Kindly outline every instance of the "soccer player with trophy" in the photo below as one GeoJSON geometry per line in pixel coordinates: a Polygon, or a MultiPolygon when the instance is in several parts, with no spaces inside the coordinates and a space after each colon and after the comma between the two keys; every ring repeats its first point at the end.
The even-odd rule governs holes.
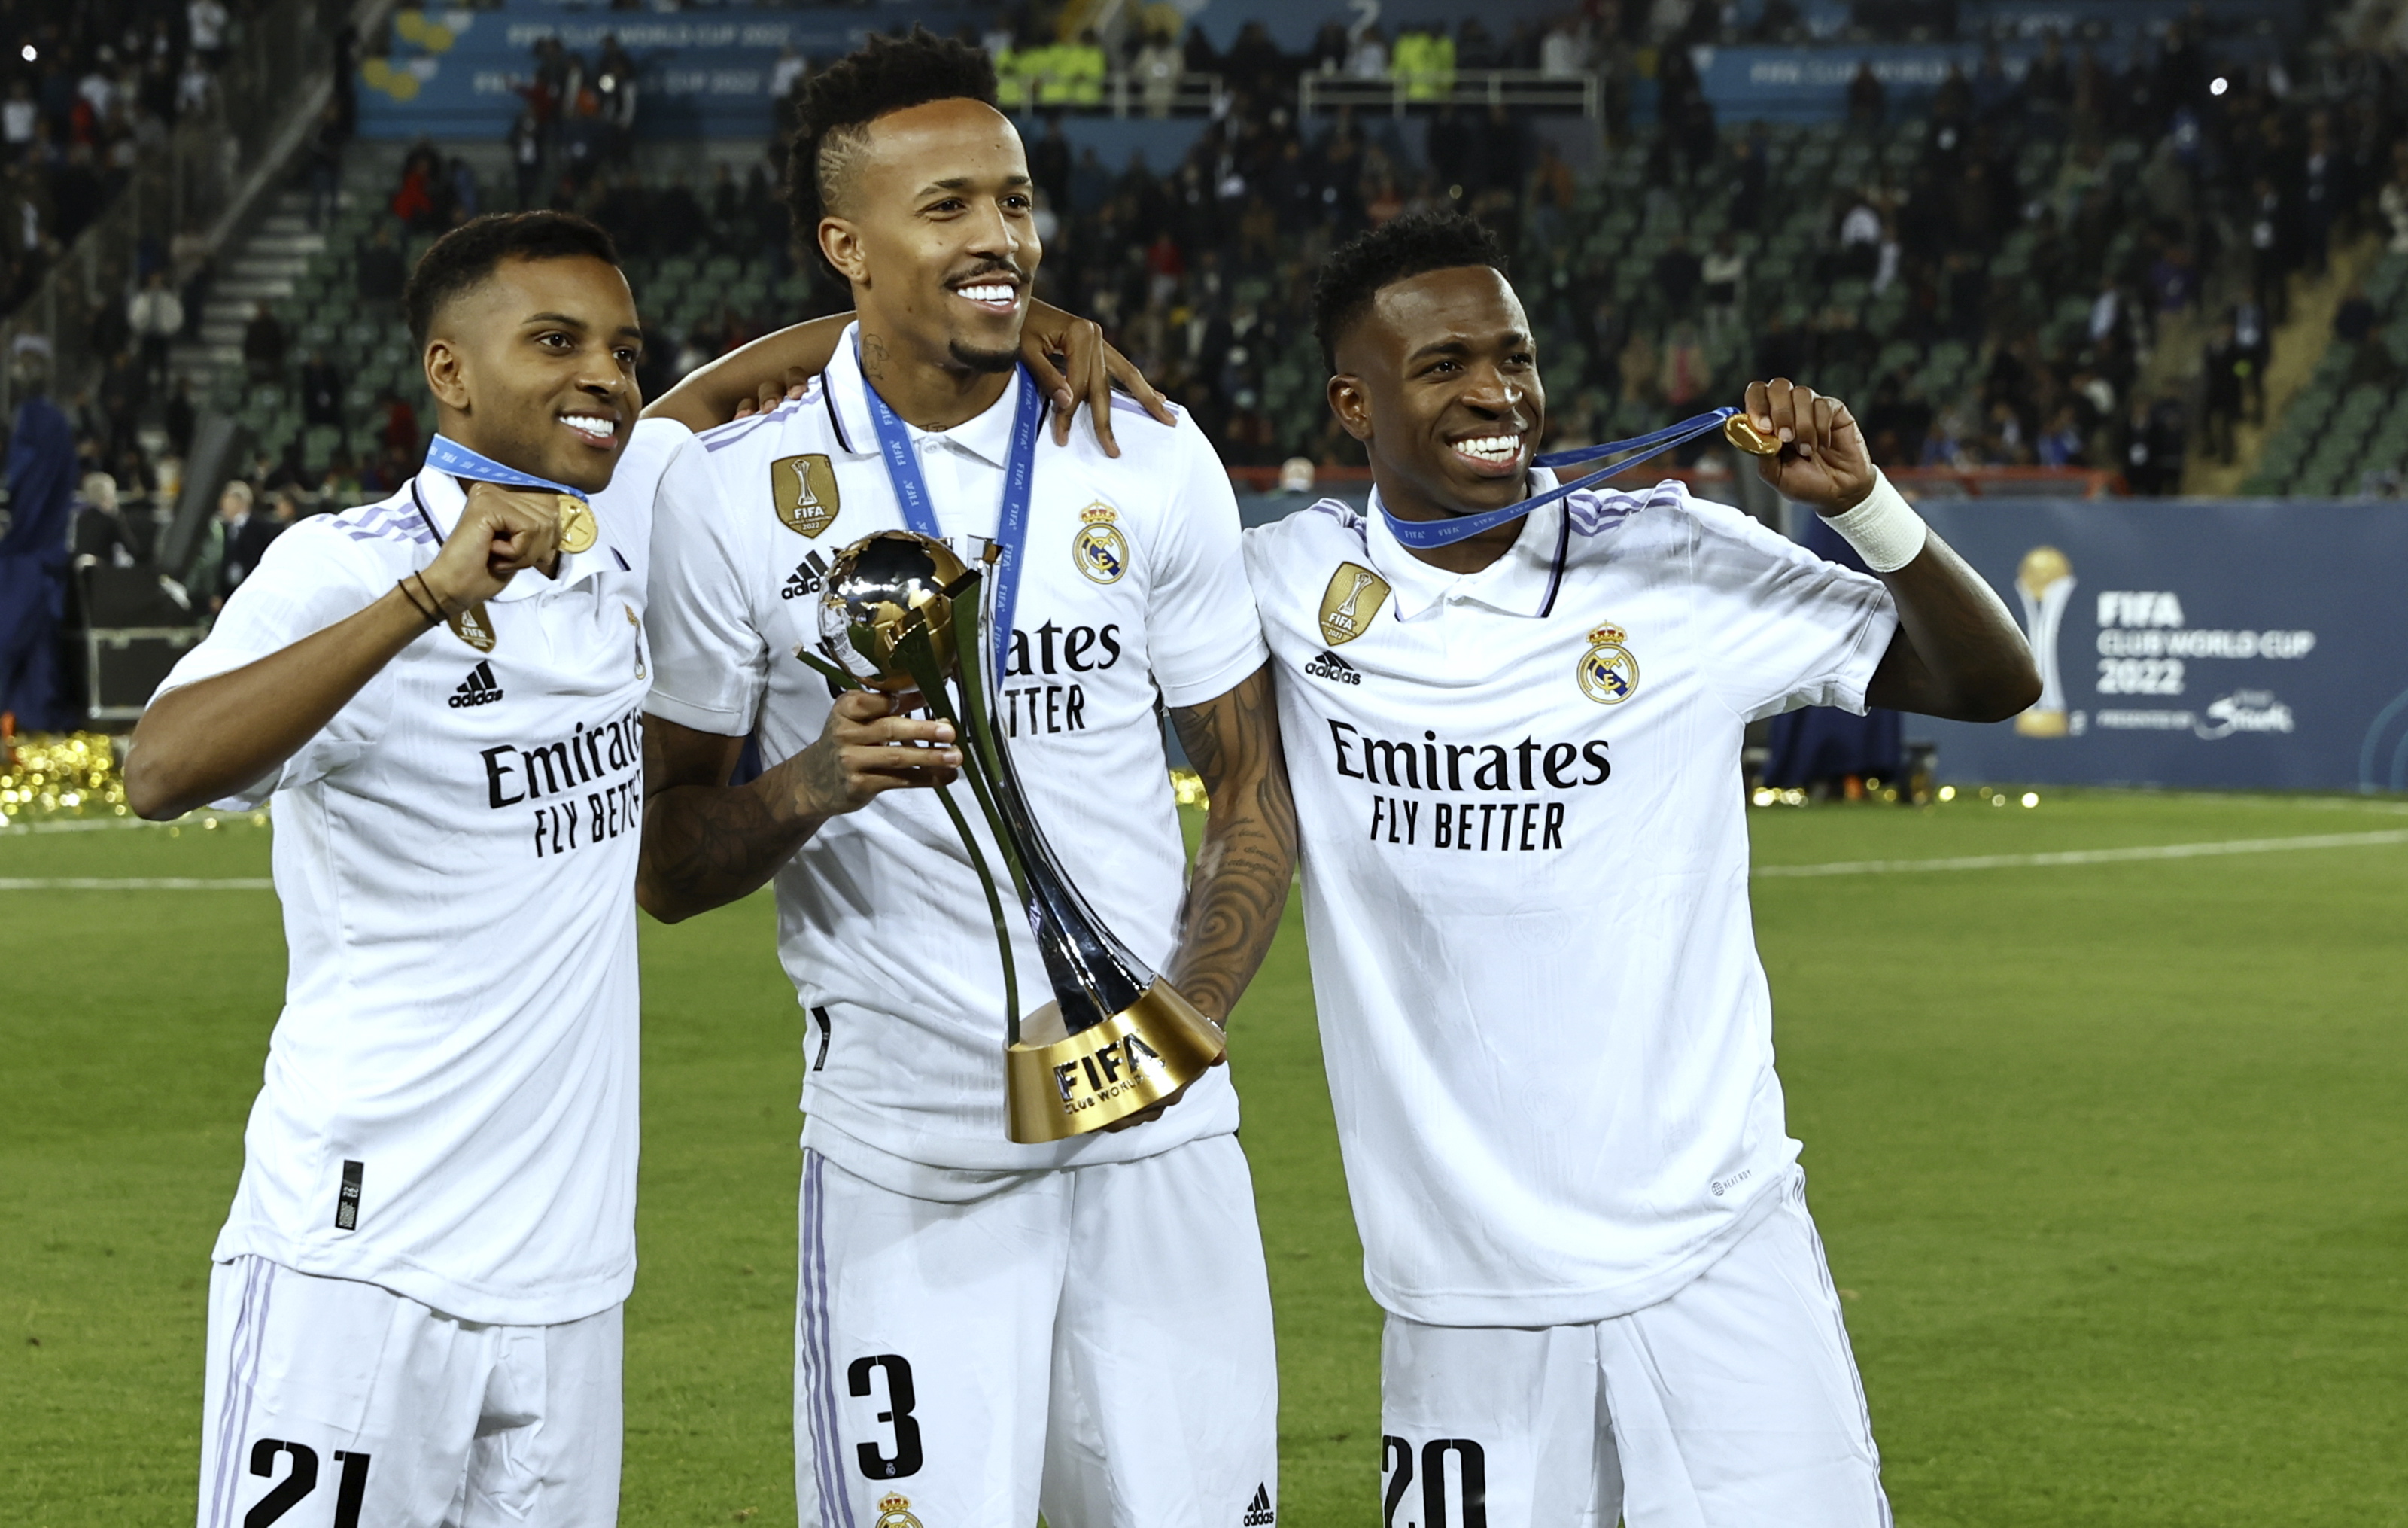
{"type": "Polygon", "coordinates": [[[1889,1521],[1869,1417],[1813,1221],[1772,1061],[1770,998],[1750,927],[1740,745],[1749,721],[1804,705],[1888,706],[1971,720],[2007,717],[2039,690],[2025,641],[1999,599],[1882,478],[1846,406],[1782,379],[1749,384],[1743,411],[1724,410],[1638,441],[1533,460],[1546,405],[1531,333],[1490,235],[1455,215],[1406,215],[1335,252],[1315,290],[1331,409],[1369,453],[1375,484],[1368,515],[1332,500],[1246,535],[1245,558],[1277,670],[1326,1060],[1370,1289],[1383,1308],[1383,1497],[1391,1522],[1487,1522],[1493,1528],[1875,1528],[1889,1521]],[[1714,428],[1757,457],[1766,481],[1829,520],[1878,576],[1846,570],[1671,482],[1634,494],[1547,469],[1625,448],[1661,448],[1714,428]]]}
{"type": "Polygon", "coordinates": [[[1274,1510],[1276,1396],[1268,1285],[1219,1030],[1275,932],[1290,886],[1294,835],[1257,615],[1247,595],[1227,476],[1191,420],[1161,425],[1127,406],[1115,455],[1086,434],[1046,440],[1046,396],[1017,362],[1039,251],[1025,157],[980,51],[924,35],[873,42],[810,80],[788,187],[799,235],[851,284],[857,314],[820,379],[770,409],[688,440],[657,479],[641,902],[675,920],[776,884],[781,958],[809,1016],[796,1383],[796,1487],[807,1525],[910,1520],[962,1528],[1220,1522],[1274,1510]],[[1192,885],[1167,772],[1158,707],[1167,710],[1215,804],[1192,885]],[[733,780],[748,736],[767,768],[733,780]]]}

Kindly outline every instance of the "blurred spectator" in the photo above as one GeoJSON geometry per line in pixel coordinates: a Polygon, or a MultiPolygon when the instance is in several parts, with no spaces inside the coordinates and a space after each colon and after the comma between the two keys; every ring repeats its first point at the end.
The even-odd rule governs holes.
{"type": "Polygon", "coordinates": [[[313,350],[300,373],[299,387],[302,419],[305,426],[341,426],[344,423],[342,406],[343,381],[340,373],[327,358],[322,350],[313,350]]]}
{"type": "Polygon", "coordinates": [[[120,569],[132,568],[149,559],[147,547],[137,545],[120,507],[118,484],[107,472],[92,472],[83,477],[72,537],[73,555],[79,563],[87,558],[120,569]]]}
{"type": "Polygon", "coordinates": [[[1861,61],[1849,85],[1847,93],[1847,113],[1850,126],[1858,132],[1869,135],[1879,132],[1885,124],[1885,89],[1873,71],[1870,61],[1861,61]]]}
{"type": "Polygon", "coordinates": [[[224,36],[230,15],[222,0],[189,0],[186,9],[188,34],[193,53],[211,69],[222,68],[226,54],[224,36]]]}
{"type": "Polygon", "coordinates": [[[209,607],[216,612],[248,576],[282,528],[266,514],[257,513],[252,485],[238,479],[228,483],[220,496],[217,517],[221,548],[218,576],[209,607]]]}
{"type": "Polygon", "coordinates": [[[380,223],[366,245],[360,250],[355,269],[355,284],[358,296],[374,313],[395,313],[408,277],[405,263],[391,223],[380,223]]]}
{"type": "Polygon", "coordinates": [[[304,169],[308,190],[308,224],[314,231],[322,226],[328,212],[335,207],[340,184],[343,151],[347,135],[340,105],[330,101],[312,126],[304,149],[304,169]]]}
{"type": "Polygon", "coordinates": [[[2388,251],[2394,253],[2408,253],[2408,142],[2393,145],[2391,178],[2386,182],[2379,195],[2380,211],[2389,227],[2388,251]]]}
{"type": "Polygon", "coordinates": [[[509,140],[509,149],[516,189],[515,205],[518,210],[534,209],[541,204],[539,195],[544,166],[544,142],[540,124],[533,108],[522,109],[513,123],[509,140]]]}
{"type": "Polygon", "coordinates": [[[2239,345],[2233,323],[2229,318],[2217,324],[2201,353],[2203,449],[2223,464],[2234,460],[2236,426],[2242,412],[2243,400],[2243,371],[2248,364],[2239,345]]]}
{"type": "Polygon", "coordinates": [[[164,268],[153,270],[141,288],[128,302],[126,315],[131,332],[140,348],[141,368],[147,383],[154,389],[164,390],[167,382],[171,342],[183,331],[186,316],[181,302],[168,282],[168,272],[164,268]]]}
{"type": "Polygon", "coordinates": [[[61,684],[58,641],[65,611],[66,575],[77,454],[72,426],[47,396],[50,353],[46,343],[32,336],[20,336],[10,357],[19,403],[7,444],[7,474],[11,520],[0,538],[0,712],[12,713],[21,730],[58,730],[70,724],[70,708],[61,684]]]}
{"type": "Polygon", "coordinates": [[[283,378],[288,342],[286,331],[266,302],[254,303],[252,315],[243,331],[242,354],[251,379],[254,383],[280,382],[283,378]]]}

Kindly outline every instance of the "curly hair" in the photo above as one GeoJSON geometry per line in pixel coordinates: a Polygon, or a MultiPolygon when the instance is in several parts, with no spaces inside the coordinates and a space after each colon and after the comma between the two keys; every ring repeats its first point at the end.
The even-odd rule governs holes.
{"type": "Polygon", "coordinates": [[[443,235],[421,257],[406,283],[404,304],[411,337],[422,352],[429,339],[436,316],[443,306],[481,283],[507,259],[544,260],[587,256],[615,267],[620,263],[612,239],[603,229],[581,216],[559,211],[537,210],[476,217],[443,235]]]}
{"type": "Polygon", "coordinates": [[[806,81],[799,105],[798,123],[787,149],[784,188],[796,243],[817,250],[816,229],[824,211],[837,208],[867,145],[867,128],[879,117],[931,102],[962,97],[997,106],[997,79],[992,59],[982,50],[915,26],[907,36],[873,36],[865,46],[806,81]]]}
{"type": "Polygon", "coordinates": [[[1378,292],[1390,284],[1437,270],[1482,265],[1509,275],[1506,258],[1494,234],[1469,216],[1450,211],[1409,213],[1360,235],[1332,252],[1320,269],[1313,287],[1314,329],[1327,365],[1336,370],[1335,349],[1340,338],[1369,310],[1378,292]]]}

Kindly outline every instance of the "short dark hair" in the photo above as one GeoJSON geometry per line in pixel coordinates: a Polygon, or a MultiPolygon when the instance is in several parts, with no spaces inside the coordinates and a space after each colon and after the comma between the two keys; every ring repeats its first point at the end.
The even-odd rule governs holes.
{"type": "Polygon", "coordinates": [[[880,116],[937,101],[968,97],[992,107],[998,105],[997,78],[993,61],[983,50],[915,26],[908,36],[873,36],[864,47],[807,79],[802,92],[796,128],[787,149],[786,191],[795,238],[817,251],[816,230],[823,214],[836,200],[842,178],[866,143],[866,128],[880,116]]]}
{"type": "Polygon", "coordinates": [[[1391,284],[1436,270],[1482,265],[1509,275],[1507,260],[1494,234],[1468,215],[1450,211],[1407,213],[1353,238],[1328,254],[1315,281],[1312,296],[1315,333],[1329,368],[1336,370],[1335,348],[1343,334],[1369,310],[1378,291],[1391,284]]]}
{"type": "Polygon", "coordinates": [[[585,218],[571,213],[541,210],[479,216],[438,238],[418,261],[405,288],[404,300],[412,339],[422,352],[429,340],[435,317],[443,306],[488,279],[504,260],[592,257],[616,267],[620,261],[609,235],[585,218]]]}

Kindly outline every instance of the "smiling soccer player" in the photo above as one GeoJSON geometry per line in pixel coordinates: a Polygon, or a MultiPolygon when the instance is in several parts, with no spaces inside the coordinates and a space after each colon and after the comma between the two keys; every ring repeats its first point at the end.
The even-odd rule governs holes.
{"type": "Polygon", "coordinates": [[[1332,410],[1368,451],[1375,484],[1369,515],[1330,500],[1246,535],[1246,558],[1278,673],[1324,1049],[1370,1290],[1383,1308],[1384,1498],[1391,1521],[1478,1522],[1510,1528],[1874,1528],[1888,1521],[1872,1437],[1773,1073],[1769,997],[1750,930],[1740,742],[1748,721],[1799,706],[1882,704],[1977,720],[2012,715],[2038,691],[2028,650],[1999,600],[1881,479],[1845,407],[1782,380],[1749,385],[1746,412],[1781,448],[1765,475],[1848,534],[1881,577],[1851,573],[1669,482],[1644,493],[1559,492],[1531,459],[1546,420],[1537,349],[1493,239],[1465,218],[1403,217],[1333,253],[1315,292],[1332,410]]]}
{"type": "MultiPolygon", "coordinates": [[[[850,284],[858,317],[817,382],[756,416],[702,433],[663,474],[654,542],[658,670],[646,728],[654,764],[639,895],[658,916],[684,917],[776,884],[781,958],[809,1017],[795,1405],[800,1521],[826,1527],[907,1518],[942,1528],[1141,1528],[1268,1521],[1277,1509],[1276,1396],[1268,1291],[1229,1072],[1215,1068],[1155,1119],[1041,1146],[1010,1142],[1005,1125],[1003,986],[981,883],[930,790],[952,756],[950,730],[867,694],[840,698],[791,654],[817,641],[820,583],[834,553],[864,535],[897,528],[1013,546],[996,576],[1016,590],[998,720],[1047,837],[1114,930],[1210,1016],[1226,1019],[1273,936],[1289,893],[1292,838],[1258,620],[1246,594],[1228,478],[1191,418],[1155,422],[1123,401],[1117,457],[1087,430],[1045,435],[1045,392],[1019,362],[1041,251],[1025,154],[979,50],[921,33],[872,42],[811,79],[788,166],[797,238],[850,284]],[[1191,880],[1162,743],[1165,709],[1211,790],[1215,808],[1191,880]],[[769,765],[756,779],[729,783],[748,735],[769,765]]],[[[1043,969],[1025,921],[1016,930],[1021,972],[1043,969]]]]}
{"type": "Polygon", "coordinates": [[[621,1306],[633,1283],[638,1029],[634,882],[639,833],[647,506],[597,508],[637,422],[638,317],[607,235],[575,216],[530,213],[474,220],[435,243],[411,276],[407,303],[440,423],[426,468],[383,502],[299,523],[279,539],[148,708],[127,762],[128,797],[143,817],[166,818],[205,802],[275,803],[274,871],[291,954],[288,993],[250,1121],[236,1203],[212,1254],[199,1521],[203,1528],[302,1520],[344,1528],[445,1523],[596,1528],[616,1521],[621,1450],[621,1306]]]}

